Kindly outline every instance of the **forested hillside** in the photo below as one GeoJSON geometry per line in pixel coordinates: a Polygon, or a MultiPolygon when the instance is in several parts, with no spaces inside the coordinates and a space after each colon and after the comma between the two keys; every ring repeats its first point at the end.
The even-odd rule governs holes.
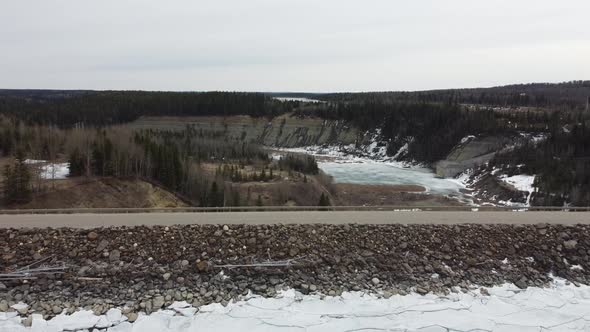
{"type": "Polygon", "coordinates": [[[59,93],[52,91],[35,93],[16,90],[5,90],[0,95],[0,114],[15,117],[29,124],[35,124],[56,125],[62,127],[71,127],[76,125],[95,126],[102,126],[130,122],[141,116],[191,116],[214,115],[230,116],[235,115],[272,116],[285,112],[288,105],[273,100],[269,97],[258,93],[222,92],[155,92],[133,91],[76,91],[59,93]]]}
{"type": "Polygon", "coordinates": [[[404,144],[408,143],[408,151],[403,158],[429,164],[444,158],[460,140],[468,135],[511,135],[520,131],[535,132],[544,132],[550,127],[556,127],[572,119],[572,115],[561,117],[558,113],[542,112],[527,112],[499,113],[489,108],[468,109],[457,104],[434,103],[390,102],[351,101],[310,106],[296,110],[295,114],[302,116],[318,116],[325,119],[343,120],[365,131],[380,129],[381,138],[388,142],[388,155],[394,155],[404,144]]]}
{"type": "MultiPolygon", "coordinates": [[[[590,158],[588,130],[589,113],[584,111],[590,90],[590,80],[556,84],[526,84],[484,89],[443,90],[435,91],[305,95],[327,102],[311,103],[296,101],[280,102],[268,94],[229,92],[64,91],[36,90],[0,90],[0,151],[6,156],[25,155],[29,158],[47,160],[67,159],[73,176],[138,177],[153,181],[171,190],[197,205],[205,206],[247,204],[263,200],[263,195],[258,199],[249,192],[244,200],[238,184],[251,181],[265,183],[281,178],[281,172],[304,174],[315,175],[313,161],[288,158],[279,162],[271,160],[263,149],[245,135],[229,136],[223,126],[212,128],[188,126],[174,129],[138,130],[126,125],[142,116],[220,116],[246,115],[263,119],[263,130],[274,125],[271,119],[281,115],[304,119],[312,118],[328,120],[340,124],[321,133],[336,138],[335,128],[355,128],[360,136],[369,136],[380,146],[386,146],[387,154],[402,160],[431,165],[444,158],[464,138],[470,136],[494,136],[511,137],[523,134],[543,134],[545,141],[504,150],[489,164],[510,174],[524,173],[537,175],[535,204],[561,204],[565,202],[582,205],[589,205],[590,158]]],[[[329,144],[340,144],[334,138],[329,144]]],[[[4,171],[10,175],[16,168],[4,171]]]]}
{"type": "Polygon", "coordinates": [[[497,168],[510,175],[515,174],[537,174],[535,185],[538,189],[538,193],[534,198],[534,203],[538,205],[551,206],[556,205],[560,206],[567,202],[577,206],[590,206],[590,130],[583,122],[566,131],[561,128],[557,128],[549,135],[547,139],[539,143],[530,143],[496,156],[487,167],[491,169],[497,168]]]}
{"type": "Polygon", "coordinates": [[[373,115],[386,105],[394,105],[398,110],[400,105],[411,105],[412,109],[429,107],[433,104],[444,106],[448,105],[469,104],[480,105],[484,108],[493,106],[510,107],[518,107],[522,106],[555,110],[584,110],[590,95],[590,81],[573,81],[557,84],[541,83],[513,85],[489,88],[434,90],[430,91],[400,92],[341,93],[329,94],[214,92],[157,92],[135,91],[31,90],[0,90],[0,113],[18,118],[30,124],[50,124],[65,127],[83,124],[87,126],[100,126],[124,123],[134,120],[140,116],[157,116],[244,115],[273,117],[296,109],[306,111],[319,109],[318,116],[335,119],[354,119],[362,126],[368,126],[374,123],[373,115]],[[299,102],[279,102],[272,97],[276,96],[299,97],[309,97],[330,102],[322,105],[305,105],[299,102]]]}
{"type": "Polygon", "coordinates": [[[388,153],[393,156],[404,144],[408,143],[408,153],[403,157],[419,162],[432,163],[444,157],[463,136],[476,134],[487,135],[517,131],[545,131],[551,122],[565,122],[561,119],[552,118],[551,111],[510,112],[498,113],[485,106],[478,109],[465,109],[461,103],[550,106],[557,105],[571,109],[579,109],[583,103],[583,96],[590,88],[590,82],[583,81],[560,84],[541,84],[519,85],[486,89],[446,90],[407,93],[402,92],[354,94],[312,95],[332,102],[317,104],[308,104],[297,102],[280,102],[267,95],[258,93],[212,92],[197,93],[189,92],[95,91],[32,91],[4,90],[0,95],[0,113],[28,124],[55,125],[64,128],[78,126],[97,127],[130,122],[141,116],[193,116],[216,115],[220,116],[245,115],[270,118],[290,111],[301,117],[313,116],[325,119],[345,121],[363,130],[381,129],[382,140],[389,141],[388,153]]]}
{"type": "Polygon", "coordinates": [[[561,83],[545,83],[521,84],[487,88],[454,89],[408,92],[379,92],[357,93],[345,93],[327,94],[315,97],[323,100],[335,102],[356,102],[360,101],[389,103],[394,102],[424,102],[472,104],[506,107],[538,107],[568,110],[583,110],[590,95],[590,81],[573,81],[561,83]]]}
{"type": "Polygon", "coordinates": [[[45,194],[55,186],[54,182],[32,174],[26,159],[48,162],[67,162],[69,166],[69,177],[76,178],[120,179],[132,183],[136,179],[149,182],[167,189],[196,206],[219,206],[264,205],[265,200],[277,204],[283,204],[287,201],[302,199],[301,204],[313,205],[318,203],[322,193],[322,185],[306,176],[318,176],[318,168],[314,158],[293,156],[278,160],[271,160],[267,152],[257,145],[242,139],[229,139],[219,132],[199,130],[189,126],[180,131],[152,130],[135,130],[126,126],[114,126],[102,128],[74,128],[60,129],[52,126],[28,125],[10,118],[0,117],[0,151],[5,163],[3,182],[4,203],[9,205],[17,204],[21,206],[31,200],[32,195],[45,194]],[[276,192],[274,196],[264,196],[268,190],[276,192]],[[285,178],[289,178],[292,184],[282,182],[285,178]],[[10,161],[15,156],[17,161],[10,161]]]}

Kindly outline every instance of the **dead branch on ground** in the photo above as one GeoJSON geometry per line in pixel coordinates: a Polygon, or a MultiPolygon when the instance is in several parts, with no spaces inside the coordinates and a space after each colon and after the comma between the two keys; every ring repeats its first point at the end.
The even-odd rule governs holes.
{"type": "Polygon", "coordinates": [[[13,271],[8,271],[4,273],[0,273],[0,280],[29,280],[36,279],[40,276],[46,275],[61,274],[65,273],[67,267],[64,262],[57,262],[53,264],[46,263],[54,256],[49,256],[34,262],[21,268],[16,269],[13,271]]]}

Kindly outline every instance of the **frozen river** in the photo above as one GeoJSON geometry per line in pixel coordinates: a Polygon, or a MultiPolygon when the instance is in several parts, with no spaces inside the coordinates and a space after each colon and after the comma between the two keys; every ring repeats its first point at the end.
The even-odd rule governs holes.
{"type": "Polygon", "coordinates": [[[445,179],[437,178],[430,169],[417,167],[405,168],[400,165],[393,163],[373,161],[353,162],[328,161],[318,163],[319,167],[326,173],[333,176],[335,183],[342,183],[368,184],[381,185],[419,185],[425,187],[428,192],[447,195],[452,194],[459,194],[459,190],[464,187],[456,181],[445,179]]]}
{"type": "Polygon", "coordinates": [[[336,183],[344,183],[378,185],[418,185],[424,187],[428,193],[456,196],[463,196],[460,190],[466,187],[461,182],[454,179],[437,178],[431,169],[417,166],[404,167],[403,163],[380,160],[375,160],[364,157],[357,157],[340,152],[333,148],[329,148],[325,149],[317,146],[303,148],[295,148],[279,150],[274,150],[274,158],[279,158],[281,154],[290,153],[297,153],[313,155],[317,158],[319,168],[328,175],[331,175],[336,183]]]}

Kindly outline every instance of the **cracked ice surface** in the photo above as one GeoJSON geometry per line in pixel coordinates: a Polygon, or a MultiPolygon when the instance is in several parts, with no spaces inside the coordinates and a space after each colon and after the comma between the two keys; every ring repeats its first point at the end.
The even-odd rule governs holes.
{"type": "Polygon", "coordinates": [[[135,323],[124,322],[125,317],[116,309],[103,316],[95,316],[89,311],[81,311],[69,316],[63,314],[49,321],[43,320],[39,315],[35,315],[32,328],[24,328],[15,313],[0,313],[0,332],[86,330],[108,327],[108,332],[250,331],[403,331],[590,331],[590,287],[568,285],[562,280],[557,280],[550,288],[530,288],[522,290],[508,284],[500,287],[488,288],[489,296],[484,296],[478,291],[466,294],[455,293],[445,296],[411,294],[404,296],[395,295],[387,299],[361,293],[345,293],[340,297],[321,297],[317,295],[302,295],[292,290],[284,291],[279,297],[268,299],[255,296],[224,307],[218,303],[200,307],[197,313],[185,302],[177,302],[165,310],[149,315],[140,315],[135,323]]]}

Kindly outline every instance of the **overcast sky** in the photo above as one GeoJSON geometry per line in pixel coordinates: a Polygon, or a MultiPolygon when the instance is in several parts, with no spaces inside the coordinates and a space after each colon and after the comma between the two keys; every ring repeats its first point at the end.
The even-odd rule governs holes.
{"type": "Polygon", "coordinates": [[[0,0],[0,88],[105,89],[289,91],[337,91],[414,90],[485,86],[530,82],[555,82],[578,79],[590,79],[590,1],[586,0],[382,0],[216,0],[212,1],[198,0],[106,0],[94,1],[72,0],[0,0]]]}

